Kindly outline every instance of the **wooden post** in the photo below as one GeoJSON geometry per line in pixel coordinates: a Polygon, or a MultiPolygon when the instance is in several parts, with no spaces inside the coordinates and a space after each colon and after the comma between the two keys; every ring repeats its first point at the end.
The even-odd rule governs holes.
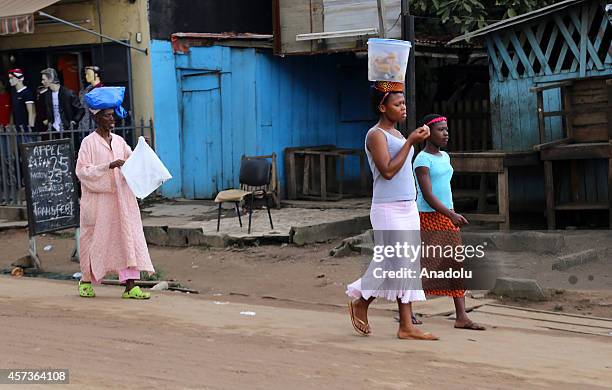
{"type": "Polygon", "coordinates": [[[609,145],[610,149],[608,180],[608,192],[609,214],[609,228],[612,229],[612,80],[606,80],[606,85],[608,101],[608,107],[607,118],[609,145]]]}
{"type": "MultiPolygon", "coordinates": [[[[609,229],[612,229],[612,156],[609,160],[608,184],[608,196],[609,216],[609,229]]],[[[612,149],[612,144],[611,142],[610,147],[612,149]]],[[[612,150],[611,151],[612,154],[612,150]]]]}
{"type": "Polygon", "coordinates": [[[288,198],[292,200],[296,199],[297,194],[296,193],[296,185],[297,187],[296,178],[295,155],[293,151],[288,151],[289,178],[287,178],[288,184],[288,198]]]}
{"type": "Polygon", "coordinates": [[[367,181],[366,164],[365,162],[366,158],[365,151],[364,153],[363,151],[359,153],[360,167],[361,190],[363,196],[364,195],[367,196],[369,191],[369,187],[367,181]]]}
{"type": "Polygon", "coordinates": [[[410,41],[412,45],[410,52],[406,75],[405,90],[406,90],[407,116],[406,122],[407,130],[407,134],[413,131],[416,127],[416,106],[415,63],[415,53],[416,47],[414,25],[414,17],[410,15],[409,6],[409,0],[401,0],[401,12],[400,16],[402,21],[401,26],[401,36],[402,40],[410,41]]]}
{"type": "Polygon", "coordinates": [[[553,170],[552,161],[544,161],[544,174],[545,182],[546,204],[547,225],[549,230],[555,229],[556,225],[555,206],[554,193],[553,170]]]}
{"type": "Polygon", "coordinates": [[[304,154],[304,163],[303,178],[302,193],[305,195],[309,195],[310,191],[310,174],[311,156],[307,154],[304,154]]]}
{"type": "MultiPolygon", "coordinates": [[[[343,197],[343,187],[345,172],[345,156],[344,155],[340,156],[339,160],[340,168],[339,166],[340,172],[340,179],[338,182],[338,190],[340,199],[344,198],[343,197]]],[[[336,168],[334,165],[334,173],[336,168]]]]}
{"type": "Polygon", "coordinates": [[[499,226],[503,230],[510,230],[509,202],[508,181],[508,168],[504,166],[504,171],[499,173],[498,174],[498,200],[499,214],[504,217],[504,222],[499,226]]]}
{"type": "Polygon", "coordinates": [[[320,159],[320,176],[321,200],[325,201],[326,199],[327,201],[326,180],[326,172],[325,159],[326,155],[322,152],[319,157],[320,159]]]}
{"type": "Polygon", "coordinates": [[[541,144],[546,142],[545,125],[544,109],[543,94],[542,90],[536,93],[537,97],[537,105],[538,123],[540,143],[541,144]]]}
{"type": "Polygon", "coordinates": [[[570,87],[562,86],[561,88],[564,117],[565,121],[566,133],[566,137],[570,137],[570,138],[574,137],[573,130],[573,113],[570,94],[570,87]]]}
{"type": "Polygon", "coordinates": [[[32,236],[29,239],[29,253],[30,257],[32,260],[34,267],[37,271],[42,269],[40,259],[37,254],[37,250],[35,238],[36,237],[32,236]]]}
{"type": "Polygon", "coordinates": [[[481,173],[480,176],[479,190],[477,208],[478,213],[484,213],[486,209],[487,193],[487,182],[486,178],[487,178],[486,173],[481,173]]]}
{"type": "Polygon", "coordinates": [[[378,15],[379,29],[379,34],[378,34],[380,38],[386,38],[385,15],[385,13],[384,0],[377,0],[378,15]]]}

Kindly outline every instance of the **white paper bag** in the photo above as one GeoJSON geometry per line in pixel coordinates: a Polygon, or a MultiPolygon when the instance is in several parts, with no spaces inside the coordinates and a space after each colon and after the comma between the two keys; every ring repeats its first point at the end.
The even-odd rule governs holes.
{"type": "Polygon", "coordinates": [[[128,185],[136,197],[143,199],[148,196],[172,176],[150,146],[146,142],[143,136],[140,136],[136,147],[131,155],[126,161],[121,170],[126,180],[128,185]]]}

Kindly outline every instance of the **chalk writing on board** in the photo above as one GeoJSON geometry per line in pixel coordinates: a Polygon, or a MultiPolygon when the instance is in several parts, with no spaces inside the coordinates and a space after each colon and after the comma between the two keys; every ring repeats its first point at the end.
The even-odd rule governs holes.
{"type": "Polygon", "coordinates": [[[25,144],[21,145],[26,181],[26,194],[28,201],[28,211],[30,235],[32,235],[78,226],[78,195],[76,191],[76,181],[74,173],[74,160],[72,148],[69,140],[58,140],[25,144]]]}

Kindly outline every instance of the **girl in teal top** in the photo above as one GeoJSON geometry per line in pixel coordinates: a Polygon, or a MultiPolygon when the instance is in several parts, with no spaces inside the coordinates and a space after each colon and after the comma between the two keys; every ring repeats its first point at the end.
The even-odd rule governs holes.
{"type": "MultiPolygon", "coordinates": [[[[423,118],[423,124],[430,127],[430,136],[427,140],[425,148],[417,156],[413,164],[417,180],[417,206],[419,211],[422,241],[426,246],[433,247],[440,246],[444,248],[450,246],[456,248],[462,246],[459,227],[468,223],[464,217],[454,211],[451,186],[453,171],[449,155],[440,149],[447,146],[449,137],[447,119],[440,115],[432,114],[423,118]]],[[[465,308],[465,291],[463,278],[433,279],[422,279],[425,294],[434,295],[449,296],[453,298],[456,312],[455,328],[478,330],[484,330],[484,327],[475,323],[468,318],[465,308]]],[[[430,271],[461,270],[463,262],[446,253],[432,251],[427,253],[422,250],[421,267],[430,271]]]]}

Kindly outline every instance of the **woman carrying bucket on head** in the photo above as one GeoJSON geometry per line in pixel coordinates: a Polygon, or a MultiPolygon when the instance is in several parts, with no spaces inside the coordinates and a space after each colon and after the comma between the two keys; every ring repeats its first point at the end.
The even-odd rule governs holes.
{"type": "Polygon", "coordinates": [[[374,67],[375,58],[378,64],[384,64],[383,69],[370,69],[370,74],[377,70],[397,78],[386,81],[379,80],[374,83],[372,91],[372,101],[374,110],[380,118],[377,124],[368,131],[365,141],[365,149],[373,176],[373,195],[370,216],[375,238],[375,255],[363,277],[347,286],[347,295],[354,298],[348,305],[353,328],[361,335],[368,335],[372,333],[367,314],[369,305],[376,297],[383,297],[398,302],[400,321],[397,337],[401,339],[438,340],[433,334],[421,331],[412,322],[412,302],[426,300],[418,279],[419,259],[391,255],[379,256],[381,252],[377,248],[393,247],[394,243],[401,241],[415,245],[420,244],[419,219],[416,204],[416,192],[411,161],[414,151],[413,146],[425,140],[429,135],[429,128],[424,126],[414,130],[406,140],[395,127],[397,123],[406,120],[406,106],[403,92],[404,84],[405,65],[397,74],[393,72],[393,63],[384,63],[385,58],[395,60],[400,59],[399,63],[406,64],[410,42],[392,41],[391,45],[397,45],[402,49],[399,55],[391,48],[395,54],[384,56],[380,51],[372,50],[371,39],[369,52],[370,68],[374,67]],[[416,279],[407,277],[393,278],[387,276],[402,270],[417,271],[416,279]]]}

